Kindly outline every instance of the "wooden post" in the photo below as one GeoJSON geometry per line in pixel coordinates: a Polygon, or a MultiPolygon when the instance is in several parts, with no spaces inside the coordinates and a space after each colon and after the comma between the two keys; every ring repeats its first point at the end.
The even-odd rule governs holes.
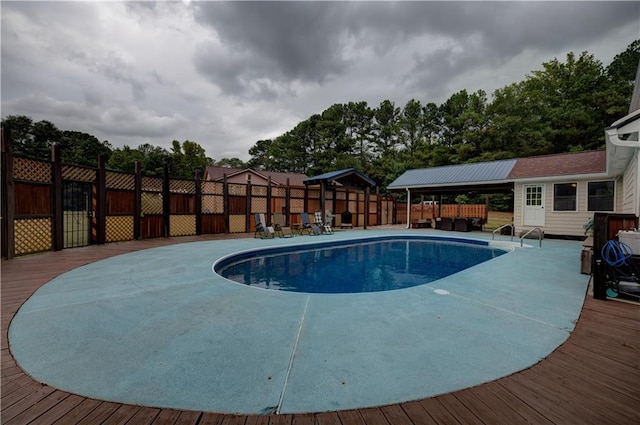
{"type": "Polygon", "coordinates": [[[163,187],[163,237],[168,238],[170,235],[170,187],[169,168],[169,164],[164,164],[163,187]]]}
{"type": "Polygon", "coordinates": [[[268,177],[267,194],[267,204],[266,219],[267,223],[264,224],[271,225],[272,223],[272,204],[271,206],[272,200],[272,181],[271,176],[268,177]]]}
{"type": "Polygon", "coordinates": [[[223,207],[224,211],[225,229],[225,233],[230,233],[230,225],[229,202],[229,191],[228,186],[227,175],[228,174],[224,173],[223,178],[223,207]]]}
{"type": "Polygon", "coordinates": [[[287,227],[290,226],[290,213],[291,197],[291,193],[290,178],[287,178],[286,183],[286,198],[285,202],[286,202],[284,214],[285,214],[285,224],[287,227]]]}
{"type": "Polygon", "coordinates": [[[245,229],[249,232],[251,231],[250,222],[251,213],[252,207],[252,188],[251,175],[247,173],[247,182],[245,198],[246,199],[245,204],[246,202],[245,215],[245,229]]]}
{"type": "Polygon", "coordinates": [[[369,203],[370,201],[370,187],[366,187],[365,190],[365,194],[364,215],[364,227],[365,231],[367,229],[370,207],[369,203]]]}
{"type": "Polygon", "coordinates": [[[141,239],[141,232],[142,210],[141,200],[142,196],[142,176],[141,163],[136,160],[135,165],[134,192],[134,236],[133,234],[134,240],[141,239]]]}
{"type": "Polygon", "coordinates": [[[2,183],[1,187],[2,203],[2,210],[1,214],[2,226],[0,231],[2,235],[1,249],[3,258],[10,259],[14,257],[15,253],[15,246],[14,211],[15,205],[13,173],[12,139],[11,138],[10,129],[2,128],[0,136],[1,142],[1,175],[2,183]]]}
{"type": "Polygon", "coordinates": [[[360,204],[359,206],[360,193],[357,189],[355,192],[356,196],[356,210],[355,214],[356,216],[356,220],[355,227],[359,227],[359,220],[360,204]]]}
{"type": "Polygon", "coordinates": [[[106,241],[106,160],[104,155],[98,155],[98,165],[96,185],[96,201],[97,201],[95,214],[96,216],[96,244],[104,244],[106,241]]]}
{"type": "Polygon", "coordinates": [[[308,212],[308,185],[305,184],[304,195],[303,206],[304,212],[308,212]]]}
{"type": "Polygon", "coordinates": [[[326,194],[325,181],[321,179],[320,186],[320,206],[321,216],[324,223],[325,217],[325,208],[326,194]]]}
{"type": "Polygon", "coordinates": [[[195,173],[195,211],[196,231],[196,235],[202,235],[202,180],[200,174],[200,170],[196,168],[195,173]]]}
{"type": "Polygon", "coordinates": [[[64,224],[63,201],[63,193],[62,170],[60,146],[55,142],[51,147],[52,174],[53,178],[52,194],[53,224],[52,222],[53,232],[53,245],[54,251],[61,251],[64,247],[64,235],[63,228],[64,224]]]}

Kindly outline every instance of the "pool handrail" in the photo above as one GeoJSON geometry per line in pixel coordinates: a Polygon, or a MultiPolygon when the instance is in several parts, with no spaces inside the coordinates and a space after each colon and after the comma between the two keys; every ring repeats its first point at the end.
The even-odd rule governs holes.
{"type": "Polygon", "coordinates": [[[538,227],[534,227],[521,236],[520,235],[521,249],[523,246],[523,242],[526,237],[530,234],[535,231],[538,231],[539,245],[540,249],[542,246],[543,233],[542,230],[538,227]]]}
{"type": "Polygon", "coordinates": [[[513,224],[505,224],[501,226],[492,231],[492,240],[496,239],[495,238],[495,235],[496,233],[504,228],[509,227],[511,228],[511,241],[513,241],[514,235],[514,228],[513,224]]]}

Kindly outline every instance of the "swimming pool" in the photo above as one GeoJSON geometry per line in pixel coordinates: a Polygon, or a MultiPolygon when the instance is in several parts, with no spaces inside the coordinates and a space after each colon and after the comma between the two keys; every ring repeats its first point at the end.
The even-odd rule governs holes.
{"type": "MultiPolygon", "coordinates": [[[[228,413],[298,413],[363,408],[419,399],[490,381],[537,363],[567,338],[579,314],[589,280],[574,265],[582,247],[579,242],[547,241],[543,249],[518,249],[431,283],[398,290],[348,294],[308,293],[264,290],[233,282],[213,273],[211,264],[236,253],[247,253],[267,248],[310,247],[416,234],[412,231],[354,230],[329,236],[263,240],[250,238],[186,243],[128,253],[78,267],[43,285],[20,309],[10,324],[8,342],[17,363],[34,379],[65,391],[98,399],[150,406],[228,413]]],[[[483,244],[516,245],[479,236],[483,244]]]]}
{"type": "Polygon", "coordinates": [[[295,246],[257,250],[228,256],[214,265],[214,271],[225,278],[247,285],[267,289],[312,293],[356,293],[394,290],[427,284],[504,254],[505,250],[489,246],[487,242],[456,239],[450,240],[439,238],[394,237],[390,238],[364,239],[352,241],[336,241],[327,245],[295,246]]]}

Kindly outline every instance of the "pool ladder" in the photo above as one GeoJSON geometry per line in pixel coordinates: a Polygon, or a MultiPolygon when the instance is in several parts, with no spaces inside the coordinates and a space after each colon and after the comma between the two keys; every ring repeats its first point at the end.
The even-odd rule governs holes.
{"type": "MultiPolygon", "coordinates": [[[[535,231],[537,231],[539,240],[539,246],[542,247],[543,232],[539,227],[535,227],[526,232],[524,235],[520,236],[521,247],[523,247],[523,242],[526,237],[535,231]]],[[[505,228],[510,227],[511,229],[511,233],[510,238],[513,242],[515,227],[511,224],[506,224],[499,227],[492,232],[492,240],[494,240],[496,233],[500,231],[505,228]]]]}
{"type": "Polygon", "coordinates": [[[526,237],[530,234],[536,231],[538,232],[539,246],[541,249],[542,245],[543,233],[541,229],[539,227],[535,227],[526,232],[525,234],[520,237],[521,247],[523,247],[523,242],[526,237]]]}
{"type": "Polygon", "coordinates": [[[513,241],[514,235],[514,226],[511,224],[505,224],[492,231],[492,240],[496,239],[495,238],[496,233],[500,231],[505,228],[510,227],[511,229],[511,241],[513,241]]]}

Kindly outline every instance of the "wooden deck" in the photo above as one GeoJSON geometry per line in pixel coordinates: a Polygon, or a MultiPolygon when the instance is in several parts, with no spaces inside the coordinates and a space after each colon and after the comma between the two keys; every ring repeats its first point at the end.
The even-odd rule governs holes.
{"type": "Polygon", "coordinates": [[[598,301],[588,296],[576,329],[566,343],[541,362],[526,370],[498,380],[471,388],[423,400],[372,408],[336,412],[298,415],[244,416],[143,407],[102,401],[71,394],[34,381],[17,366],[8,348],[7,337],[8,325],[19,307],[36,289],[57,275],[79,266],[118,254],[179,242],[228,238],[234,235],[145,240],[72,249],[29,256],[2,262],[1,303],[2,350],[1,355],[1,423],[5,425],[48,424],[209,424],[245,425],[260,424],[296,425],[313,424],[322,425],[357,424],[397,425],[456,424],[640,424],[640,305],[614,301],[598,301]]]}

